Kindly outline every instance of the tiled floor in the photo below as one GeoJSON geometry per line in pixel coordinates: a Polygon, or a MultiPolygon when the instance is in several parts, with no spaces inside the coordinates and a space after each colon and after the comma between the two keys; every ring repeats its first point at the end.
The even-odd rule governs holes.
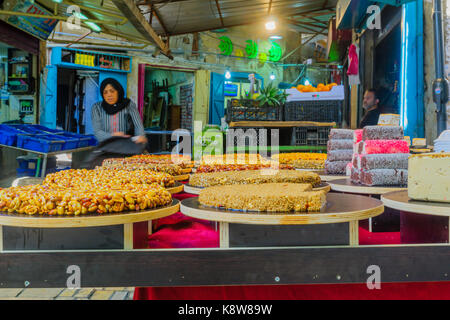
{"type": "Polygon", "coordinates": [[[134,288],[132,287],[127,287],[125,288],[92,288],[70,289],[57,288],[45,289],[29,288],[31,289],[0,289],[0,300],[133,300],[134,288]]]}

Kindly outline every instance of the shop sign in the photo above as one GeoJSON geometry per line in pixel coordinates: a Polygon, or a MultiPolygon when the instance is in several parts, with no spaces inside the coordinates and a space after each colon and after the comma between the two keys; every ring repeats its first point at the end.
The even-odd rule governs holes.
{"type": "MultiPolygon", "coordinates": [[[[53,19],[46,19],[30,17],[22,16],[9,16],[6,21],[10,24],[39,38],[45,40],[47,39],[55,27],[58,21],[53,19]]],[[[26,0],[19,0],[16,4],[11,11],[21,12],[33,14],[52,15],[52,14],[34,1],[26,0]]]]}
{"type": "Polygon", "coordinates": [[[225,84],[224,87],[224,94],[225,96],[229,96],[236,97],[238,93],[238,86],[235,84],[225,84]]]}
{"type": "MultiPolygon", "coordinates": [[[[259,52],[257,42],[253,40],[246,40],[246,44],[245,51],[247,58],[253,59],[257,59],[263,64],[268,60],[275,62],[279,61],[282,56],[282,50],[279,44],[275,42],[271,41],[271,49],[267,52],[259,52]]],[[[233,44],[229,37],[223,36],[219,38],[221,40],[219,46],[221,54],[228,56],[232,54],[233,50],[233,44]]],[[[241,49],[235,49],[235,56],[239,57],[239,59],[245,55],[241,49]]]]}
{"type": "Polygon", "coordinates": [[[246,41],[247,45],[245,49],[248,57],[251,58],[256,58],[258,53],[258,46],[256,42],[252,40],[248,40],[246,41]]]}
{"type": "Polygon", "coordinates": [[[227,55],[231,55],[231,54],[233,50],[233,46],[232,41],[228,38],[229,37],[223,36],[219,38],[221,41],[219,45],[219,49],[220,49],[222,54],[227,55]]]}

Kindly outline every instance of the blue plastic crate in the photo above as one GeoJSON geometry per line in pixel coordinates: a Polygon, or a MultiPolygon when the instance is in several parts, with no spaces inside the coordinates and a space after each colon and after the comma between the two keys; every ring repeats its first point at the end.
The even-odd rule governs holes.
{"type": "Polygon", "coordinates": [[[26,169],[18,168],[17,170],[16,168],[16,173],[17,177],[35,177],[36,175],[36,169],[26,169]]]}
{"type": "Polygon", "coordinates": [[[57,138],[53,135],[48,135],[42,134],[40,135],[18,135],[17,140],[17,146],[21,148],[35,151],[45,153],[53,152],[62,150],[65,141],[57,138]]]}
{"type": "Polygon", "coordinates": [[[74,139],[78,140],[78,143],[76,148],[81,148],[89,146],[90,138],[90,137],[84,135],[68,132],[63,132],[58,135],[65,137],[64,138],[64,139],[68,138],[69,139],[74,139]]]}
{"type": "Polygon", "coordinates": [[[89,138],[89,141],[88,146],[97,146],[98,144],[98,142],[94,135],[87,135],[85,136],[89,138]]]}
{"type": "Polygon", "coordinates": [[[53,129],[51,129],[47,127],[40,125],[32,125],[35,129],[39,130],[44,133],[56,134],[60,134],[64,132],[63,130],[53,129]]]}
{"type": "Polygon", "coordinates": [[[35,127],[34,126],[34,125],[21,124],[19,125],[9,125],[11,126],[26,133],[31,134],[42,134],[43,132],[39,129],[35,127]]]}
{"type": "Polygon", "coordinates": [[[17,132],[14,132],[2,130],[0,128],[0,144],[11,146],[16,146],[17,142],[17,132]]]}
{"type": "Polygon", "coordinates": [[[2,124],[0,126],[0,143],[6,145],[13,146],[17,146],[17,137],[19,134],[23,134],[27,133],[21,130],[12,125],[8,125],[2,124]]]}
{"type": "Polygon", "coordinates": [[[57,141],[62,141],[64,142],[61,150],[72,150],[77,148],[79,141],[79,139],[62,135],[47,134],[49,135],[45,135],[47,139],[57,141]]]}
{"type": "Polygon", "coordinates": [[[26,159],[18,157],[16,160],[17,160],[18,164],[20,169],[26,170],[28,169],[32,169],[31,167],[37,168],[38,159],[36,158],[30,159],[26,159]]]}

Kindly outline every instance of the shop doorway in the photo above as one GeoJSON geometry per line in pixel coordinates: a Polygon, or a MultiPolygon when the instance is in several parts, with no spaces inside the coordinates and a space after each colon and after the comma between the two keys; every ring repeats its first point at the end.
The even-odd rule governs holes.
{"type": "Polygon", "coordinates": [[[145,66],[143,119],[144,127],[149,130],[172,131],[178,129],[186,129],[191,131],[193,126],[193,101],[194,79],[194,73],[189,71],[181,71],[145,66]]]}
{"type": "Polygon", "coordinates": [[[401,30],[400,23],[397,23],[385,38],[378,43],[375,49],[374,88],[379,88],[381,97],[380,102],[383,113],[391,113],[400,114],[400,83],[401,43],[401,30]],[[386,54],[386,52],[390,52],[390,54],[386,54]]]}
{"type": "MultiPolygon", "coordinates": [[[[225,121],[227,108],[233,99],[249,98],[247,96],[251,90],[251,84],[249,78],[250,73],[238,72],[230,73],[230,79],[226,79],[223,74],[215,73],[211,73],[210,98],[209,124],[222,126],[222,120],[225,121]]],[[[255,78],[254,93],[259,93],[262,85],[263,87],[264,80],[260,75],[255,74],[255,78]]]]}
{"type": "Polygon", "coordinates": [[[93,104],[99,101],[99,72],[94,71],[70,69],[66,68],[58,68],[57,81],[57,89],[58,95],[57,104],[56,127],[66,131],[82,134],[93,134],[91,119],[91,109],[93,104]]]}

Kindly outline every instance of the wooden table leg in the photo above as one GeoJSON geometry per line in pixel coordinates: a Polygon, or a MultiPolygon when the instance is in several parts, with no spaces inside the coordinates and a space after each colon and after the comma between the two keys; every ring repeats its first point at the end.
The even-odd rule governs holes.
{"type": "Polygon", "coordinates": [[[220,222],[219,226],[220,230],[219,229],[220,235],[220,248],[229,248],[229,224],[226,222],[220,222]]]}
{"type": "Polygon", "coordinates": [[[124,224],[124,248],[125,250],[129,250],[133,249],[133,223],[127,223],[129,224],[124,224]]]}
{"type": "Polygon", "coordinates": [[[148,223],[148,235],[151,235],[152,233],[152,220],[149,220],[148,223]]]}
{"type": "Polygon", "coordinates": [[[358,246],[359,244],[359,221],[357,220],[353,221],[350,221],[349,224],[349,242],[350,246],[358,246]]]}

